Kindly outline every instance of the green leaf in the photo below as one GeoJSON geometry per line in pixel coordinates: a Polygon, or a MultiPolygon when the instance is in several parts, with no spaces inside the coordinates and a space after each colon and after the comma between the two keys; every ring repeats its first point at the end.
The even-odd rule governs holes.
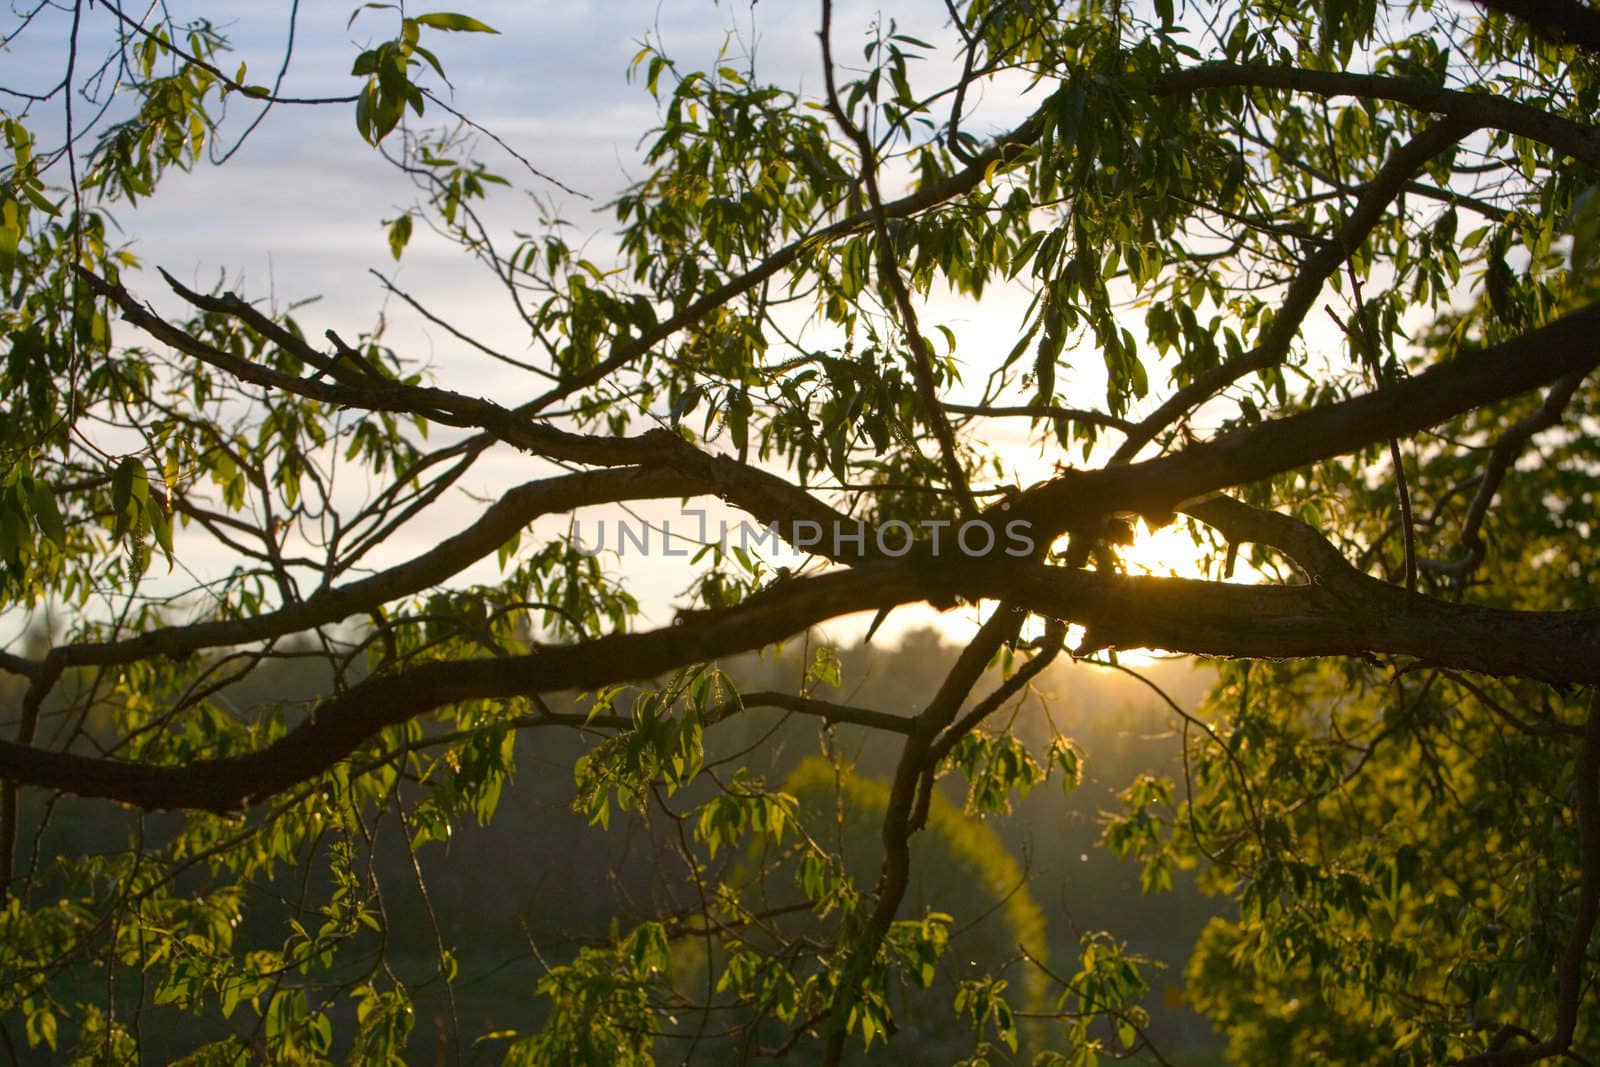
{"type": "Polygon", "coordinates": [[[163,501],[153,496],[147,496],[144,502],[144,509],[151,533],[171,564],[173,556],[173,533],[171,516],[163,501]]]}
{"type": "Polygon", "coordinates": [[[408,214],[403,214],[392,222],[388,228],[388,244],[393,258],[398,262],[412,235],[413,229],[412,215],[408,214]]]}
{"type": "Polygon", "coordinates": [[[499,34],[497,30],[478,20],[463,14],[453,13],[437,12],[414,16],[416,22],[437,30],[455,32],[469,32],[499,34]]]}
{"type": "Polygon", "coordinates": [[[112,503],[114,518],[113,538],[121,540],[127,533],[134,517],[132,503],[136,480],[143,478],[143,464],[136,456],[127,456],[120,461],[113,474],[112,485],[112,503]]]}
{"type": "Polygon", "coordinates": [[[1590,185],[1575,198],[1571,214],[1570,230],[1572,234],[1571,267],[1573,273],[1581,277],[1590,278],[1600,273],[1600,185],[1590,185]]]}
{"type": "Polygon", "coordinates": [[[669,416],[671,425],[676,427],[682,418],[695,408],[703,395],[703,389],[698,386],[692,386],[684,391],[670,407],[669,416]]]}
{"type": "Polygon", "coordinates": [[[31,494],[34,516],[45,536],[58,547],[64,548],[66,543],[66,529],[53,492],[49,487],[41,483],[35,483],[31,494]]]}
{"type": "Polygon", "coordinates": [[[0,279],[9,278],[14,267],[22,233],[18,201],[10,199],[0,200],[0,279]]]}
{"type": "Polygon", "coordinates": [[[25,179],[17,183],[23,194],[34,207],[52,217],[59,217],[61,213],[60,208],[44,196],[42,189],[32,180],[25,179]]]}

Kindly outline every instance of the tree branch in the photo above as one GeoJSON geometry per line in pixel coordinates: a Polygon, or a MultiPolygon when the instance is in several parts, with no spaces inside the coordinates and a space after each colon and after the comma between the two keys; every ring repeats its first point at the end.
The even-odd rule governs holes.
{"type": "Polygon", "coordinates": [[[1566,406],[1588,372],[1578,371],[1559,380],[1552,386],[1539,408],[1511,426],[1493,447],[1461,528],[1460,540],[1466,551],[1458,560],[1448,562],[1423,559],[1421,563],[1424,569],[1451,577],[1459,584],[1464,583],[1483,561],[1487,550],[1481,536],[1482,525],[1502,483],[1524,448],[1535,434],[1560,425],[1566,406]]]}
{"type": "Polygon", "coordinates": [[[259,615],[157,628],[120,640],[59,646],[40,661],[26,661],[36,673],[76,667],[124,664],[152,656],[181,658],[204,649],[252,643],[331,624],[441,583],[498,549],[520,530],[542,515],[566,513],[583,506],[651,498],[693,495],[703,487],[675,471],[624,467],[573,474],[529,482],[508,491],[471,525],[409,561],[344,585],[323,589],[307,598],[259,615]]]}
{"type": "Polygon", "coordinates": [[[1283,301],[1257,346],[1198,375],[1138,424],[1110,460],[1112,465],[1130,462],[1147,443],[1194,408],[1246,376],[1277,365],[1285,359],[1307,313],[1311,310],[1326,283],[1360,246],[1385,215],[1388,207],[1428,161],[1455,144],[1475,128],[1471,121],[1451,115],[1422,130],[1388,159],[1370,183],[1365,184],[1350,214],[1331,241],[1308,256],[1286,290],[1283,301]]]}
{"type": "Polygon", "coordinates": [[[1219,531],[1232,543],[1249,542],[1277,549],[1298,566],[1311,582],[1353,591],[1382,588],[1384,584],[1357,570],[1319,530],[1295,518],[1273,511],[1257,508],[1219,493],[1183,503],[1180,510],[1219,531]]]}
{"type": "MultiPolygon", "coordinates": [[[[1338,96],[1388,100],[1434,114],[1450,117],[1472,126],[1499,129],[1543,143],[1600,171],[1600,130],[1535,107],[1495,95],[1447,89],[1416,80],[1364,74],[1218,63],[1209,63],[1164,75],[1156,81],[1155,92],[1164,95],[1230,87],[1277,89],[1329,97],[1338,96]]],[[[1495,0],[1514,4],[1519,0],[1495,0]]]]}
{"type": "Polygon", "coordinates": [[[1474,0],[1479,6],[1489,11],[1506,15],[1530,29],[1536,35],[1559,45],[1572,45],[1591,53],[1600,54],[1600,10],[1577,0],[1474,0]]]}
{"type": "Polygon", "coordinates": [[[916,726],[905,742],[890,791],[880,833],[884,856],[875,894],[876,900],[865,925],[855,937],[838,986],[839,994],[833,1005],[831,1027],[823,1059],[824,1067],[837,1067],[843,1056],[849,1010],[856,1001],[857,991],[893,923],[910,881],[910,838],[918,828],[915,818],[918,797],[934,768],[933,751],[937,735],[951,723],[998,649],[1014,638],[1026,616],[1003,601],[961,652],[934,697],[916,719],[916,726]]]}
{"type": "MultiPolygon", "coordinates": [[[[1039,643],[1039,652],[1005,679],[990,693],[981,700],[939,737],[932,750],[932,762],[935,767],[952,751],[958,742],[1030,683],[1056,660],[1063,648],[1066,637],[1066,627],[1056,619],[1048,621],[1046,633],[1039,643]]],[[[918,814],[913,823],[920,828],[925,820],[927,809],[927,802],[919,800],[918,814]]]]}
{"type": "Polygon", "coordinates": [[[942,407],[952,413],[988,417],[1017,417],[1063,419],[1124,431],[1130,431],[1134,424],[1125,419],[1093,410],[1069,408],[1046,404],[1003,406],[991,405],[970,405],[945,402],[942,407]]]}
{"type": "MultiPolygon", "coordinates": [[[[275,792],[332,765],[379,728],[457,701],[609,684],[764,646],[828,618],[924,599],[946,605],[955,597],[1008,597],[1039,614],[1085,621],[1101,646],[1150,647],[1223,656],[1409,655],[1438,666],[1563,682],[1588,682],[1600,677],[1600,632],[1596,612],[1520,613],[1440,602],[1382,585],[1352,599],[1337,589],[1250,587],[979,562],[954,565],[919,557],[865,564],[851,571],[784,583],[727,610],[699,613],[685,625],[644,634],[616,635],[527,657],[428,665],[370,681],[326,702],[311,721],[274,746],[245,758],[183,768],[152,768],[41,751],[25,745],[0,746],[0,776],[150,806],[230,807],[275,792]]],[[[1591,366],[1600,358],[1593,340],[1600,307],[1592,306],[1515,340],[1464,355],[1374,393],[1251,428],[1145,463],[1063,476],[990,511],[1002,518],[1035,522],[1034,537],[1121,509],[1160,514],[1203,492],[1260,479],[1426,426],[1591,366]]],[[[143,655],[163,653],[161,630],[122,645],[143,655]]]]}
{"type": "MultiPolygon", "coordinates": [[[[0,778],[151,808],[187,807],[226,812],[282,791],[335,765],[381,729],[451,704],[617,684],[764,647],[831,618],[921,600],[998,598],[1026,611],[1085,624],[1101,647],[1146,647],[1217,656],[1265,658],[1383,654],[1409,656],[1438,667],[1564,683],[1600,682],[1600,611],[1522,612],[1440,601],[1380,583],[1358,596],[1320,585],[1273,587],[1123,575],[1032,564],[907,559],[789,580],[730,608],[697,614],[682,624],[641,633],[612,635],[520,656],[428,663],[368,679],[322,702],[284,738],[252,754],[175,766],[155,766],[56,752],[0,741],[0,778]]],[[[942,730],[954,717],[949,689],[918,729],[942,730]]]]}
{"type": "MultiPolygon", "coordinates": [[[[863,209],[779,249],[745,273],[712,290],[681,311],[635,338],[620,342],[608,357],[518,409],[525,413],[536,412],[601,381],[635,361],[659,343],[764,282],[796,261],[806,249],[872,228],[875,212],[863,209]]],[[[1038,140],[1042,133],[1051,102],[1047,100],[1015,129],[996,138],[995,143],[951,176],[882,205],[882,216],[891,219],[909,217],[969,193],[980,185],[991,172],[1009,165],[1038,140]]]]}
{"type": "Polygon", "coordinates": [[[861,178],[867,192],[877,250],[878,273],[884,286],[889,289],[900,317],[909,352],[913,380],[934,437],[949,486],[956,497],[960,513],[969,517],[977,510],[961,460],[956,439],[936,391],[931,351],[919,325],[916,311],[901,273],[895,247],[888,230],[886,209],[878,182],[878,158],[871,138],[845,111],[836,91],[831,45],[832,0],[822,0],[822,25],[819,35],[821,45],[827,108],[837,124],[855,145],[861,160],[861,178]]]}
{"type": "MultiPolygon", "coordinates": [[[[1459,1067],[1509,1067],[1563,1055],[1571,1050],[1588,970],[1589,944],[1600,916],[1600,687],[1592,692],[1573,784],[1577,822],[1580,882],[1572,928],[1556,968],[1556,1023],[1551,1037],[1519,1049],[1496,1049],[1462,1060],[1459,1067]]],[[[1513,1032],[1527,1032],[1513,1027],[1513,1032]]]]}
{"type": "Polygon", "coordinates": [[[1170,455],[1127,466],[1071,472],[1025,491],[1018,499],[990,508],[990,513],[1034,522],[1034,537],[1087,528],[1097,519],[1117,511],[1133,511],[1162,520],[1184,500],[1223,488],[1251,483],[1324,459],[1434,426],[1481,406],[1541,387],[1569,374],[1589,372],[1600,360],[1600,304],[1594,304],[1519,337],[1487,348],[1465,352],[1408,378],[1349,400],[1248,427],[1170,455]]]}

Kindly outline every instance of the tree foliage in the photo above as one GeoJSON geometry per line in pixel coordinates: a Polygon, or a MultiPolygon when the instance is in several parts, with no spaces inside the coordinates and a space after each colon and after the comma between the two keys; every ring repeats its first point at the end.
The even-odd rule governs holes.
{"type": "Polygon", "coordinates": [[[431,978],[396,971],[379,837],[423,853],[495,812],[513,774],[547,774],[519,737],[575,734],[574,805],[600,835],[652,813],[670,828],[680,906],[619,917],[609,937],[546,964],[527,1012],[457,1044],[514,1063],[631,1063],[781,1054],[831,1064],[964,1027],[966,1063],[1090,1064],[1125,1054],[1176,1063],[1152,1038],[1151,969],[1112,932],[1085,931],[1077,958],[1047,960],[1030,945],[1025,890],[984,882],[1022,946],[951,984],[946,957],[958,902],[912,909],[916,848],[1026,880],[966,818],[1004,817],[1015,794],[1080,777],[1087,753],[1059,730],[1039,745],[1011,725],[1037,676],[1063,654],[1115,666],[1117,649],[1154,648],[1216,659],[1220,680],[1201,708],[1180,708],[1183,778],[1139,777],[1107,816],[1102,840],[1158,894],[1187,869],[1226,906],[1195,947],[1184,989],[1242,1062],[1530,1064],[1600,1043],[1592,942],[1600,905],[1600,634],[1594,559],[1600,248],[1600,30],[1583,0],[1382,4],[953,2],[923,29],[819,13],[818,77],[774,85],[748,51],[690,64],[647,37],[626,74],[659,105],[637,178],[607,208],[610,246],[562,216],[575,194],[453,105],[437,42],[493,30],[471,15],[364,6],[346,94],[310,98],[252,81],[213,22],[78,2],[18,13],[7,47],[47,37],[65,6],[59,82],[6,86],[1,207],[0,605],[28,635],[0,654],[9,736],[0,743],[0,1034],[14,1061],[129,1062],[164,1017],[191,1063],[405,1062],[421,986],[454,987],[455,952],[435,922],[431,978]],[[197,290],[141,261],[116,219],[179,171],[226,159],[257,124],[312,107],[348,108],[375,158],[415,182],[416,201],[381,224],[396,261],[424,231],[478,265],[523,323],[523,350],[505,353],[380,274],[382,287],[457,345],[505,366],[516,391],[485,398],[470,374],[260,293],[197,290]],[[787,688],[746,691],[720,664],[846,615],[920,603],[982,622],[917,708],[857,706],[826,647],[787,688]],[[560,518],[586,508],[712,498],[807,556],[795,574],[736,539],[696,546],[666,626],[560,518]],[[743,766],[769,713],[815,723],[819,757],[785,783],[743,766]],[[1203,578],[1133,574],[1122,551],[1138,527],[1189,530],[1203,578]],[[997,338],[953,328],[976,301],[1018,296],[1020,312],[997,338]],[[50,855],[51,820],[99,824],[118,839],[103,849],[50,855]],[[532,476],[485,501],[464,492],[508,455],[532,476]],[[523,186],[542,216],[502,230],[494,198],[523,186]],[[887,777],[853,765],[851,737],[891,745],[887,777]],[[313,681],[304,697],[251,686],[288,665],[313,681]],[[79,47],[92,23],[115,41],[105,57],[79,47]]]}

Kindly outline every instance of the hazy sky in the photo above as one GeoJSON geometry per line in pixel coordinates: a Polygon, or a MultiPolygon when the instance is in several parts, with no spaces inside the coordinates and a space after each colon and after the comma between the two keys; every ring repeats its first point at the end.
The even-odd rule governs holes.
{"type": "MultiPolygon", "coordinates": [[[[439,384],[514,404],[538,390],[511,370],[474,356],[385,295],[367,270],[376,265],[453,322],[511,353],[526,349],[526,334],[492,279],[450,246],[419,231],[401,265],[390,260],[381,221],[416,201],[416,190],[357,136],[350,104],[314,108],[277,106],[227,165],[168,175],[152,201],[115,212],[143,261],[207,289],[226,271],[232,286],[253,297],[272,293],[281,302],[319,294],[321,302],[298,313],[312,337],[331,326],[349,338],[389,314],[388,344],[429,364],[439,384]]],[[[453,84],[452,104],[499,135],[542,170],[593,199],[574,197],[530,178],[515,160],[485,144],[482,158],[515,182],[552,197],[579,232],[593,232],[600,259],[616,223],[603,205],[637,173],[640,141],[656,120],[656,105],[640,84],[627,84],[625,70],[647,35],[687,70],[709,66],[724,45],[741,57],[754,47],[759,77],[812,91],[821,83],[815,3],[714,3],[708,0],[515,3],[498,0],[447,0],[406,10],[462,10],[503,31],[499,36],[430,33],[424,43],[438,52],[453,84]]],[[[394,34],[394,11],[365,11],[346,29],[353,3],[302,4],[297,20],[293,62],[282,90],[286,95],[335,95],[355,91],[349,65],[360,49],[394,34]]],[[[1027,294],[995,289],[980,307],[934,299],[929,313],[957,331],[973,387],[1012,344],[1027,294]]],[[[193,7],[219,27],[236,49],[225,66],[249,63],[249,82],[270,83],[281,59],[289,22],[289,4],[212,3],[193,7]]],[[[3,84],[38,88],[60,77],[66,40],[65,13],[47,14],[4,54],[3,84]]],[[[835,51],[842,64],[856,57],[877,7],[840,3],[835,18],[835,51]]],[[[510,452],[484,467],[472,489],[485,494],[543,473],[510,452]]],[[[901,29],[934,42],[950,39],[941,5],[919,0],[898,15],[901,29]]],[[[659,602],[688,584],[686,568],[628,566],[646,599],[659,602]]],[[[1034,101],[995,95],[968,127],[979,134],[1011,125],[1034,101]]],[[[486,214],[503,231],[536,225],[537,211],[519,192],[500,195],[486,214]]],[[[459,524],[464,511],[452,508],[391,548],[397,560],[459,524]]],[[[990,441],[1012,443],[1040,475],[1049,468],[1026,443],[1026,424],[1015,421],[992,426],[990,441]]],[[[1089,352],[1073,402],[1103,404],[1103,369],[1089,352]]],[[[108,40],[109,17],[99,5],[84,10],[83,55],[108,40]]],[[[222,142],[229,144],[260,105],[235,96],[222,142]]],[[[151,271],[131,282],[142,296],[171,308],[151,271]]],[[[39,109],[34,126],[49,129],[54,113],[39,109]]],[[[643,510],[657,516],[677,513],[676,503],[643,510]]]]}

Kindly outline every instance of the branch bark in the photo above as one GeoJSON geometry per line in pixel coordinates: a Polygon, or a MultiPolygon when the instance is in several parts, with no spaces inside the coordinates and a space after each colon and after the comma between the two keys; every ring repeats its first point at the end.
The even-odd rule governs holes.
{"type": "Polygon", "coordinates": [[[429,663],[369,679],[316,705],[309,718],[276,743],[244,756],[160,767],[52,751],[0,741],[0,778],[150,808],[194,808],[226,812],[272,795],[330,768],[382,729],[446,705],[574,689],[590,690],[760,648],[834,617],[924,600],[999,598],[1034,613],[1086,625],[1090,647],[1147,647],[1215,656],[1265,658],[1385,654],[1412,657],[1438,667],[1571,684],[1600,682],[1600,611],[1522,612],[1446,602],[1380,584],[1361,595],[1321,585],[1266,587],[1166,578],[1127,576],[1033,564],[904,560],[790,580],[730,608],[698,615],[683,624],[641,633],[613,635],[521,656],[429,663]]]}

